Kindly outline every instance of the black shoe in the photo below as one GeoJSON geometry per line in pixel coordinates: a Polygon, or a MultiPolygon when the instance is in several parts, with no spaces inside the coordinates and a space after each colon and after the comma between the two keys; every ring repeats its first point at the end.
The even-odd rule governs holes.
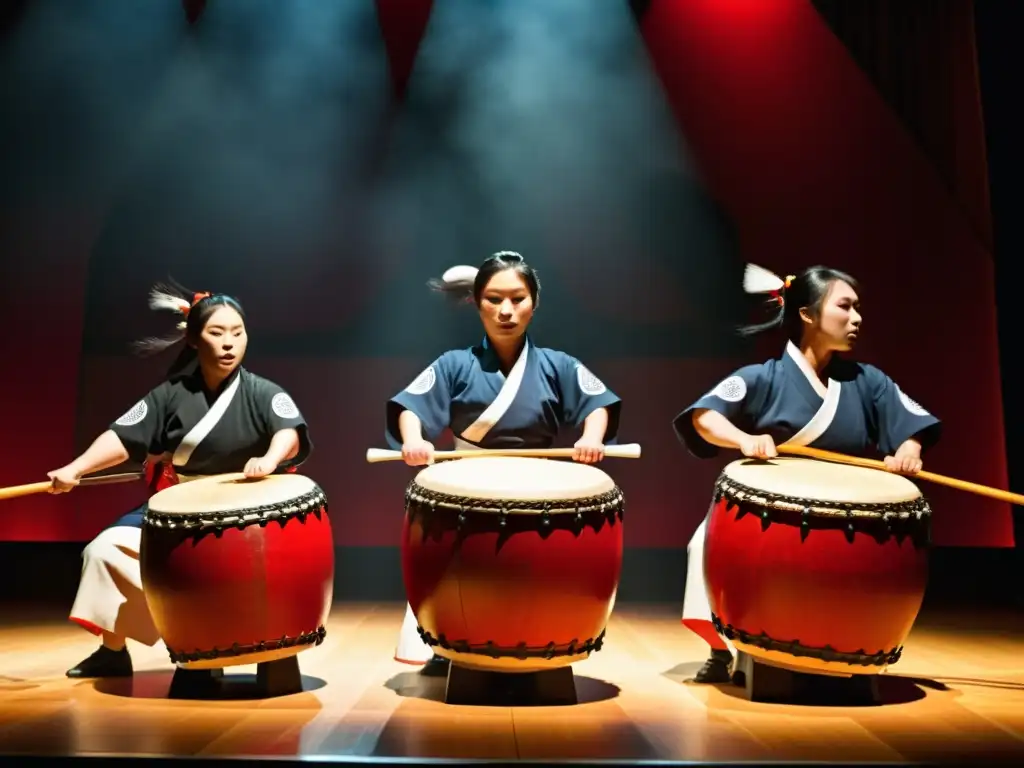
{"type": "Polygon", "coordinates": [[[131,658],[126,647],[116,652],[102,645],[98,650],[71,669],[67,670],[66,675],[71,678],[89,678],[128,677],[133,675],[133,668],[131,658]]]}
{"type": "Polygon", "coordinates": [[[450,660],[436,654],[420,669],[420,675],[431,676],[441,676],[447,674],[450,664],[450,660]]]}
{"type": "Polygon", "coordinates": [[[726,683],[731,682],[730,667],[733,660],[731,652],[725,650],[713,649],[710,656],[694,677],[694,682],[703,684],[726,683]]]}

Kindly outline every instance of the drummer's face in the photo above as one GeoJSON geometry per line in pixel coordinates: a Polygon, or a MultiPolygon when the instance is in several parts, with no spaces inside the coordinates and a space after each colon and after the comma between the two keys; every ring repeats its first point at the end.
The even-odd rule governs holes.
{"type": "Polygon", "coordinates": [[[817,324],[819,332],[828,340],[830,348],[836,351],[850,351],[858,339],[862,320],[858,295],[850,285],[842,281],[834,281],[825,297],[817,324]]]}
{"type": "Polygon", "coordinates": [[[247,335],[243,319],[233,307],[221,306],[209,318],[201,333],[197,348],[200,364],[206,369],[227,376],[242,362],[247,346],[247,335]]]}
{"type": "Polygon", "coordinates": [[[481,295],[479,306],[479,313],[488,336],[495,340],[518,338],[525,333],[534,311],[534,305],[528,286],[519,273],[513,269],[507,269],[495,274],[490,280],[481,295]]]}

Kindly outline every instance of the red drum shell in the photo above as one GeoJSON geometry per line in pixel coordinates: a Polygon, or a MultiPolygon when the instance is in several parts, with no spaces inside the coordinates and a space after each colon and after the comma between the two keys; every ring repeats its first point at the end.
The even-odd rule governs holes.
{"type": "Polygon", "coordinates": [[[148,516],[144,521],[141,540],[140,561],[144,590],[151,615],[175,663],[187,668],[212,668],[256,663],[288,657],[322,642],[333,596],[334,546],[326,499],[320,491],[322,503],[302,517],[225,528],[218,533],[212,528],[194,529],[157,527],[148,516]]]}
{"type": "MultiPolygon", "coordinates": [[[[893,535],[882,541],[859,529],[850,541],[841,525],[823,526],[820,519],[808,518],[809,534],[802,541],[799,512],[790,514],[796,521],[773,522],[763,530],[760,506],[723,497],[711,506],[704,546],[704,571],[712,611],[723,626],[786,643],[796,641],[805,648],[871,655],[896,653],[885,661],[878,659],[865,663],[823,659],[775,649],[769,652],[748,641],[731,638],[738,648],[764,660],[809,671],[842,674],[873,673],[896,660],[921,608],[928,576],[927,543],[893,535]]],[[[917,525],[919,530],[928,526],[929,516],[917,525]]]]}
{"type": "Polygon", "coordinates": [[[473,500],[467,498],[465,511],[459,512],[410,503],[403,526],[402,549],[403,576],[409,603],[422,631],[435,640],[443,638],[453,649],[434,645],[434,651],[464,666],[503,672],[525,672],[564,666],[586,658],[592,650],[599,650],[613,606],[621,572],[623,547],[622,506],[610,503],[608,512],[590,514],[585,525],[573,527],[574,512],[550,514],[551,525],[545,527],[541,514],[509,515],[505,533],[499,530],[497,513],[472,509],[473,500]],[[552,645],[561,652],[548,660],[538,656],[516,658],[515,649],[522,646],[537,651],[552,645]],[[488,645],[502,652],[497,659],[488,655],[488,645]]]}

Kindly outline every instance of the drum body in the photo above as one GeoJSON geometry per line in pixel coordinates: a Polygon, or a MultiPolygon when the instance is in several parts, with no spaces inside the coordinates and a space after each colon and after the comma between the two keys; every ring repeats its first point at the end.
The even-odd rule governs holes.
{"type": "Polygon", "coordinates": [[[167,488],[151,497],[143,522],[140,556],[142,582],[150,612],[174,663],[183,668],[200,669],[260,663],[289,657],[322,642],[333,595],[334,547],[325,494],[312,480],[297,474],[275,475],[251,481],[239,473],[205,478],[167,488]]]}
{"type": "Polygon", "coordinates": [[[624,497],[609,476],[594,466],[535,458],[483,457],[441,463],[422,470],[407,489],[402,544],[403,576],[408,598],[422,637],[436,653],[463,667],[500,672],[532,672],[567,666],[601,649],[607,622],[613,608],[622,566],[624,497]]]}
{"type": "Polygon", "coordinates": [[[897,661],[922,604],[927,581],[931,512],[918,487],[905,477],[882,471],[797,458],[780,458],[765,462],[739,460],[725,467],[717,482],[704,542],[704,573],[715,627],[740,649],[762,662],[803,672],[837,675],[874,674],[897,661]]]}

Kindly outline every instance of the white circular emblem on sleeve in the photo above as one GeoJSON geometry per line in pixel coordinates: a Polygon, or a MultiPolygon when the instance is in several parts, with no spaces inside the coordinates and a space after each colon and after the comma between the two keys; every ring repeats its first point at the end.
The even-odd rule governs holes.
{"type": "Polygon", "coordinates": [[[904,407],[912,414],[918,416],[928,416],[931,414],[919,404],[904,393],[894,381],[894,384],[900,400],[904,407]]]}
{"type": "Polygon", "coordinates": [[[146,417],[148,413],[148,405],[144,399],[139,401],[129,410],[118,419],[115,424],[121,426],[133,426],[143,421],[146,417]]]}
{"type": "Polygon", "coordinates": [[[607,391],[606,385],[587,368],[581,363],[576,367],[577,379],[579,387],[583,393],[589,396],[596,396],[602,394],[607,391]]]}
{"type": "Polygon", "coordinates": [[[433,364],[427,368],[406,388],[406,392],[415,395],[423,395],[430,391],[436,383],[436,374],[433,364]]]}
{"type": "Polygon", "coordinates": [[[271,408],[274,414],[283,419],[296,418],[299,414],[298,408],[292,398],[287,393],[281,392],[272,397],[271,408]]]}
{"type": "Polygon", "coordinates": [[[728,402],[739,402],[743,400],[747,392],[747,387],[745,382],[742,377],[735,375],[727,378],[720,382],[710,394],[728,402]]]}

